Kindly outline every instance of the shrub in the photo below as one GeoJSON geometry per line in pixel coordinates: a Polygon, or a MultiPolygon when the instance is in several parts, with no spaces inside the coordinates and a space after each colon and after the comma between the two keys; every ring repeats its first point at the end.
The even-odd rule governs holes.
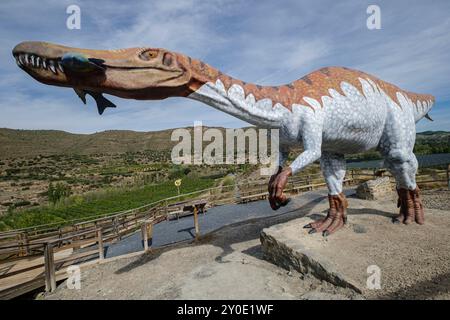
{"type": "Polygon", "coordinates": [[[47,194],[49,201],[53,203],[54,204],[63,198],[65,198],[69,196],[71,192],[70,186],[66,184],[60,183],[60,182],[55,185],[57,186],[54,186],[52,182],[49,185],[48,189],[47,194]]]}

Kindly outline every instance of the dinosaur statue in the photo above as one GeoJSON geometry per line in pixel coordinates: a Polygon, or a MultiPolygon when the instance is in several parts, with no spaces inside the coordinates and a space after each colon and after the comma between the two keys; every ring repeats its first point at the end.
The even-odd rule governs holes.
{"type": "Polygon", "coordinates": [[[275,210],[285,205],[289,200],[283,192],[289,177],[319,159],[329,192],[328,200],[330,208],[326,217],[305,226],[311,233],[322,232],[323,236],[328,236],[346,224],[347,201],[342,191],[346,165],[344,154],[357,153],[376,148],[383,156],[387,167],[396,179],[399,213],[392,221],[396,223],[424,223],[424,211],[415,178],[418,163],[413,151],[415,140],[415,123],[427,115],[434,102],[434,96],[408,92],[366,73],[341,67],[325,67],[289,84],[278,86],[260,86],[235,79],[200,61],[182,54],[158,48],[137,48],[114,50],[93,50],[72,48],[44,42],[24,42],[17,45],[12,52],[17,64],[32,77],[45,84],[73,88],[85,104],[87,93],[95,99],[100,114],[108,107],[116,107],[113,103],[103,97],[103,93],[129,99],[156,100],[172,97],[187,97],[207,104],[256,126],[267,128],[278,128],[280,133],[280,146],[279,169],[270,179],[268,188],[270,206],[275,210]],[[304,150],[290,165],[283,167],[290,146],[302,145],[304,150]]]}

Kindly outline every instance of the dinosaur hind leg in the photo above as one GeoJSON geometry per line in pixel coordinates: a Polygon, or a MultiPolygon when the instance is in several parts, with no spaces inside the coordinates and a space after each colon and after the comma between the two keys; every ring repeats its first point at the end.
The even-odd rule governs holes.
{"type": "Polygon", "coordinates": [[[318,221],[306,225],[305,228],[311,229],[309,233],[323,232],[323,236],[328,236],[342,227],[346,222],[346,210],[348,203],[343,192],[343,181],[345,176],[346,164],[344,156],[339,154],[334,154],[323,152],[320,160],[322,172],[326,181],[329,192],[328,197],[330,208],[326,217],[318,221]]]}
{"type": "Polygon", "coordinates": [[[409,224],[415,221],[417,224],[424,224],[424,214],[423,207],[415,177],[418,167],[418,163],[415,156],[412,152],[402,152],[397,150],[393,150],[385,156],[385,165],[393,175],[395,177],[398,196],[398,201],[397,206],[400,208],[399,215],[393,219],[393,223],[400,223],[409,224]]]}

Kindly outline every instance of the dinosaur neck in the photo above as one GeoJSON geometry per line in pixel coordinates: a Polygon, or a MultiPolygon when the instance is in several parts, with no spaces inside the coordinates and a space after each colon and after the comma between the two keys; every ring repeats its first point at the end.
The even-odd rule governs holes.
{"type": "Polygon", "coordinates": [[[291,101],[293,88],[286,86],[279,87],[261,86],[244,82],[238,79],[233,78],[206,64],[200,61],[186,57],[191,73],[191,81],[189,85],[189,93],[187,97],[200,101],[228,114],[255,125],[266,127],[278,127],[282,118],[282,114],[290,111],[292,103],[291,101]]]}

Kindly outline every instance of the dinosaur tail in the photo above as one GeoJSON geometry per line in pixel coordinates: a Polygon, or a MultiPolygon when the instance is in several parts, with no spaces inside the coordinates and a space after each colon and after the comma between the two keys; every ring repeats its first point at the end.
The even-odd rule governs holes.
{"type": "Polygon", "coordinates": [[[412,103],[414,116],[415,120],[416,123],[424,117],[431,121],[433,121],[433,119],[428,114],[435,102],[435,100],[434,96],[430,95],[418,94],[414,94],[410,96],[410,98],[412,103]]]}

